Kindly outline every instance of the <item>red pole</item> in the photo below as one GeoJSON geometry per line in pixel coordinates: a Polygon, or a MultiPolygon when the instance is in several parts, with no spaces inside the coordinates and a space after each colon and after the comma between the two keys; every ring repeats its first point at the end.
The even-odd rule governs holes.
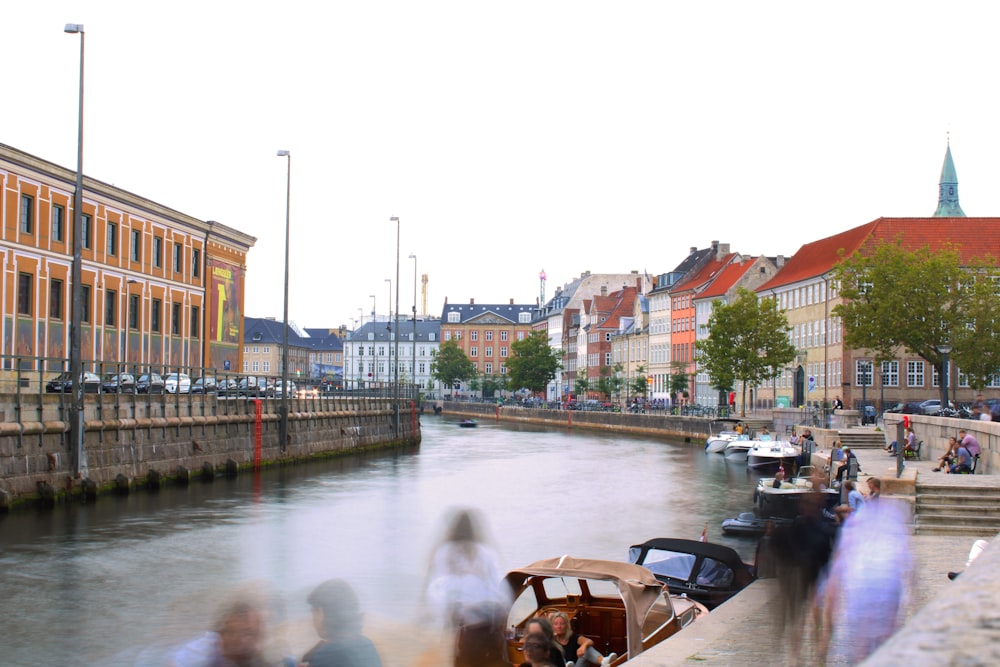
{"type": "Polygon", "coordinates": [[[254,455],[253,460],[254,470],[259,471],[261,466],[262,446],[262,402],[258,399],[254,400],[255,428],[254,455]]]}
{"type": "Polygon", "coordinates": [[[411,412],[411,437],[415,437],[415,433],[417,432],[417,417],[415,401],[410,400],[411,412]]]}

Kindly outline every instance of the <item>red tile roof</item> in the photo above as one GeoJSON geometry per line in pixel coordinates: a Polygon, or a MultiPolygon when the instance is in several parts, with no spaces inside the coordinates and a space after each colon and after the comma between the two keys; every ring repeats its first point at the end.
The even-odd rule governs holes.
{"type": "Polygon", "coordinates": [[[722,296],[746,273],[756,260],[756,258],[748,257],[741,262],[733,262],[726,266],[721,273],[711,284],[708,288],[701,293],[696,298],[717,297],[722,296]]]}
{"type": "Polygon", "coordinates": [[[716,257],[705,263],[702,267],[692,274],[683,278],[669,290],[670,294],[675,295],[685,291],[696,289],[705,283],[718,277],[719,272],[736,257],[736,253],[730,253],[720,258],[716,257]]]}
{"type": "Polygon", "coordinates": [[[838,234],[804,245],[784,265],[770,281],[757,288],[758,293],[823,275],[836,266],[842,259],[860,250],[873,247],[880,242],[894,242],[901,239],[903,247],[911,251],[927,246],[932,250],[941,250],[949,244],[958,251],[963,261],[988,255],[1000,259],[1000,218],[881,218],[838,234]]]}

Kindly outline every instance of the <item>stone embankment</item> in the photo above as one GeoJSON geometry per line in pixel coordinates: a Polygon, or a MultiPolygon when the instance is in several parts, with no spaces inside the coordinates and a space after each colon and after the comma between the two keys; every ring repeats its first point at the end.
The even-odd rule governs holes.
{"type": "Polygon", "coordinates": [[[0,502],[0,508],[34,501],[50,505],[71,494],[92,497],[106,491],[125,492],[140,486],[155,487],[161,483],[234,474],[240,470],[375,448],[420,444],[419,416],[412,401],[400,400],[398,412],[393,398],[340,396],[289,400],[288,442],[281,448],[278,437],[280,400],[268,399],[218,398],[213,395],[111,396],[86,396],[84,411],[85,430],[81,475],[74,474],[73,456],[69,441],[69,411],[67,395],[18,395],[15,400],[0,400],[0,502]]]}

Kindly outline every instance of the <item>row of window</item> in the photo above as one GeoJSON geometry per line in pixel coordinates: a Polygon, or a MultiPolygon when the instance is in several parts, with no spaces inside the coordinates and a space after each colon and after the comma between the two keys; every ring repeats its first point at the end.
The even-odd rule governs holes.
{"type": "MultiPolygon", "coordinates": [[[[19,219],[21,235],[30,235],[34,234],[34,197],[22,193],[19,219]]],[[[51,238],[57,242],[63,242],[66,234],[66,216],[64,207],[53,203],[51,218],[51,238]]],[[[108,220],[106,230],[106,251],[109,256],[118,256],[118,224],[108,220]]],[[[142,260],[142,230],[131,230],[130,260],[139,264],[142,260]]],[[[87,214],[82,214],[82,247],[88,250],[92,248],[92,217],[87,214]]],[[[152,251],[154,268],[163,268],[163,249],[164,239],[154,236],[152,251]]],[[[183,273],[183,243],[173,243],[172,270],[177,273],[183,273]]],[[[201,254],[200,249],[192,248],[191,276],[195,278],[200,277],[201,254]]]]}
{"type": "MultiPolygon", "coordinates": [[[[453,331],[449,330],[445,330],[443,334],[445,342],[453,339],[457,341],[462,340],[462,330],[453,331]]],[[[516,337],[518,341],[524,340],[526,332],[522,331],[516,331],[516,337]]],[[[500,331],[500,341],[508,341],[508,331],[500,331]]],[[[478,340],[478,331],[474,330],[470,332],[470,339],[474,341],[478,340]]],[[[492,340],[492,331],[485,331],[487,341],[492,340]]],[[[610,341],[610,333],[608,339],[610,341]]]]}
{"type": "MultiPolygon", "coordinates": [[[[35,282],[33,274],[20,273],[18,277],[17,311],[20,316],[33,316],[32,307],[33,301],[32,292],[35,282]]],[[[64,284],[62,280],[49,279],[49,291],[48,318],[58,320],[67,319],[64,314],[64,284]]],[[[112,327],[117,326],[118,306],[116,290],[105,289],[105,300],[104,324],[112,327]]],[[[132,329],[140,329],[141,298],[139,295],[129,295],[128,310],[128,326],[132,329]]],[[[150,302],[150,331],[161,332],[161,313],[163,305],[161,299],[153,298],[150,302]]],[[[183,308],[181,303],[172,303],[171,308],[170,332],[174,335],[181,335],[183,308]]],[[[90,323],[91,286],[83,285],[81,322],[90,323]]],[[[198,306],[190,306],[190,336],[198,338],[200,329],[200,310],[198,306]]]]}
{"type": "MultiPolygon", "coordinates": [[[[522,311],[518,313],[518,323],[523,324],[530,324],[532,319],[533,311],[522,311]]],[[[446,321],[449,323],[461,323],[461,313],[456,311],[451,311],[447,313],[446,321]]]]}
{"type": "MultiPolygon", "coordinates": [[[[377,348],[378,356],[384,356],[388,353],[389,356],[394,356],[395,352],[393,346],[388,346],[382,345],[377,348]]],[[[401,352],[400,357],[411,356],[411,351],[408,345],[400,347],[401,352]]],[[[376,350],[375,346],[368,346],[367,351],[367,356],[375,356],[376,350]]],[[[364,346],[358,346],[356,356],[365,356],[366,354],[364,346]]],[[[420,347],[418,351],[418,356],[426,356],[427,354],[425,347],[420,347]]],[[[348,354],[350,354],[352,348],[348,347],[348,354]]]]}
{"type": "MultiPolygon", "coordinates": [[[[906,364],[906,386],[912,388],[926,387],[926,362],[922,360],[908,360],[906,364]]],[[[857,359],[855,371],[855,386],[876,386],[875,363],[869,360],[857,359]]],[[[882,385],[888,387],[900,387],[900,369],[898,361],[889,361],[881,363],[881,371],[882,385]]],[[[940,387],[940,369],[935,364],[931,369],[931,387],[940,387]]],[[[969,387],[968,376],[958,367],[958,387],[969,387]]],[[[991,379],[987,386],[991,387],[1000,387],[1000,373],[991,379]]]]}
{"type": "MultiPolygon", "coordinates": [[[[484,353],[483,357],[493,357],[493,353],[494,347],[488,346],[483,348],[484,353]]],[[[477,346],[471,346],[469,349],[469,356],[472,358],[478,357],[479,355],[477,346]]],[[[502,347],[498,349],[500,358],[506,358],[508,355],[508,347],[502,347]]]]}

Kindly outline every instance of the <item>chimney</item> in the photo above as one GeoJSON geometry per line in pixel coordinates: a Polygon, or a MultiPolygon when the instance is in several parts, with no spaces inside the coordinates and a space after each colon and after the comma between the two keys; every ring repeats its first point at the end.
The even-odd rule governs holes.
{"type": "Polygon", "coordinates": [[[783,255],[777,255],[775,259],[775,264],[777,268],[781,268],[784,264],[785,263],[785,259],[783,255]]]}
{"type": "Polygon", "coordinates": [[[721,258],[729,254],[730,254],[730,244],[726,243],[718,243],[718,249],[717,256],[721,258]]]}
{"type": "Polygon", "coordinates": [[[601,296],[607,296],[607,285],[602,285],[601,288],[600,292],[601,296]]]}
{"type": "MultiPolygon", "coordinates": [[[[509,304],[512,305],[514,304],[514,299],[512,298],[509,299],[509,304]]],[[[536,301],[537,303],[537,298],[536,301]]]]}
{"type": "Polygon", "coordinates": [[[637,292],[642,293],[643,285],[643,280],[641,277],[637,277],[636,280],[636,286],[637,292]]]}
{"type": "Polygon", "coordinates": [[[474,298],[470,298],[470,305],[474,305],[475,303],[474,298]]]}
{"type": "Polygon", "coordinates": [[[697,250],[697,248],[693,246],[690,248],[689,254],[694,254],[697,250]]]}

